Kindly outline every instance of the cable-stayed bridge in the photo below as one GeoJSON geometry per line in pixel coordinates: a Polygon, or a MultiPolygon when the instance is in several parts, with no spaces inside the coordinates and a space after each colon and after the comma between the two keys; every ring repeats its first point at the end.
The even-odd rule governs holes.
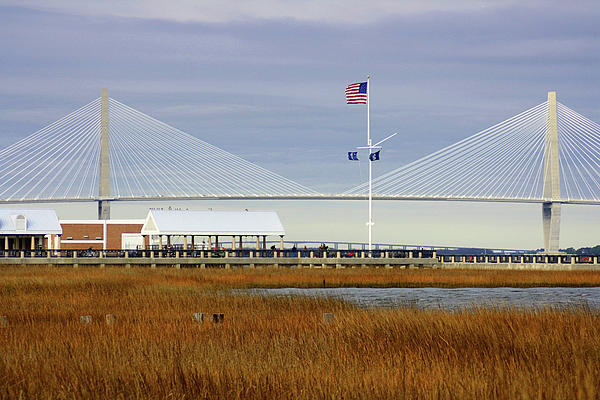
{"type": "MultiPolygon", "coordinates": [[[[0,152],[0,203],[98,201],[100,219],[110,219],[110,201],[127,200],[202,199],[366,199],[367,185],[363,184],[340,194],[323,194],[211,145],[108,97],[104,88],[101,97],[5,149],[0,152]]],[[[558,251],[561,204],[600,204],[600,125],[557,102],[555,92],[549,92],[547,101],[461,141],[376,178],[373,183],[373,198],[385,200],[444,200],[542,203],[545,247],[549,251],[558,251]]]]}

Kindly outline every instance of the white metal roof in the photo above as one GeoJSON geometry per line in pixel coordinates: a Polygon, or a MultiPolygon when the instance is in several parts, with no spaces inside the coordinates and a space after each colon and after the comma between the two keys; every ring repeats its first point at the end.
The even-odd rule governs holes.
{"type": "Polygon", "coordinates": [[[18,209],[0,209],[0,234],[4,235],[15,234],[62,234],[62,229],[57,216],[55,210],[51,209],[34,209],[30,210],[18,209]],[[26,222],[25,229],[18,229],[16,222],[19,215],[24,216],[26,222]]]}
{"type": "Polygon", "coordinates": [[[221,235],[225,236],[240,235],[246,236],[261,235],[285,235],[284,229],[276,212],[272,211],[200,211],[166,210],[150,210],[141,231],[142,235],[221,235]]]}

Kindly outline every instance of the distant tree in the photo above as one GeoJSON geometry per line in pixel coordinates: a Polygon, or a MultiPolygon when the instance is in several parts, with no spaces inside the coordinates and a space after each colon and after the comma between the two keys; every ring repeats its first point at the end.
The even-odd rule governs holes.
{"type": "Polygon", "coordinates": [[[571,247],[568,248],[563,250],[568,254],[577,254],[577,250],[575,248],[571,247]]]}
{"type": "Polygon", "coordinates": [[[599,255],[600,257],[600,245],[597,245],[593,247],[583,247],[576,249],[572,247],[567,248],[562,251],[566,252],[567,254],[588,255],[599,255]]]}
{"type": "Polygon", "coordinates": [[[597,245],[591,248],[591,254],[596,255],[600,255],[600,245],[597,245]]]}

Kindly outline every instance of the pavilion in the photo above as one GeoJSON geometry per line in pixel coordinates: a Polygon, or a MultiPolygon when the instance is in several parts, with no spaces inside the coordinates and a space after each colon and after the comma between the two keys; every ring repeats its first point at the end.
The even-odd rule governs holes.
{"type": "Polygon", "coordinates": [[[178,210],[149,210],[141,231],[144,241],[144,247],[148,248],[150,241],[150,236],[158,236],[160,248],[171,247],[171,239],[175,236],[183,237],[183,249],[194,249],[197,237],[208,240],[207,248],[219,248],[219,237],[231,237],[233,250],[237,247],[242,250],[244,238],[250,237],[255,238],[257,251],[261,248],[261,237],[262,239],[262,249],[266,249],[266,236],[279,236],[280,242],[280,249],[283,249],[283,239],[285,232],[278,215],[273,211],[200,211],[178,210]],[[166,237],[166,244],[162,241],[166,237]]]}
{"type": "Polygon", "coordinates": [[[0,247],[4,250],[50,249],[56,247],[51,238],[56,238],[62,234],[62,229],[55,211],[50,209],[36,209],[32,210],[16,209],[0,209],[0,247]]]}

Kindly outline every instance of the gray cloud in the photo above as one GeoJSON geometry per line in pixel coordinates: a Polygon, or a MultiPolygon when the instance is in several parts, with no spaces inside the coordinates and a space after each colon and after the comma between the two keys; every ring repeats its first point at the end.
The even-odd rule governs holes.
{"type": "Polygon", "coordinates": [[[0,111],[0,147],[6,146],[99,96],[100,88],[107,86],[112,97],[171,125],[290,178],[326,192],[336,192],[357,184],[367,176],[363,168],[345,161],[345,152],[365,141],[365,107],[345,105],[343,91],[346,85],[372,74],[372,131],[376,139],[397,131],[401,133],[386,145],[382,161],[376,167],[376,176],[450,144],[544,101],[548,90],[557,90],[560,101],[593,120],[600,121],[600,26],[600,7],[595,2],[579,1],[576,7],[556,1],[499,2],[458,1],[370,2],[369,11],[356,3],[314,2],[258,2],[236,9],[233,2],[223,4],[220,10],[209,2],[181,2],[165,9],[164,2],[106,2],[53,1],[50,7],[45,1],[0,1],[0,111]],[[335,14],[335,5],[348,12],[335,14]]]}
{"type": "Polygon", "coordinates": [[[462,11],[487,9],[510,4],[539,4],[539,1],[495,0],[405,0],[401,1],[391,0],[373,0],[366,2],[362,0],[305,0],[285,1],[277,0],[231,1],[209,0],[198,1],[192,0],[172,0],[167,4],[161,0],[130,0],[126,1],[112,0],[100,0],[82,2],[77,0],[55,0],[51,3],[40,0],[2,0],[0,4],[12,6],[26,7],[34,9],[92,16],[96,15],[148,19],[158,19],[182,22],[225,22],[258,19],[291,19],[321,22],[366,23],[391,16],[435,12],[462,11]]]}

